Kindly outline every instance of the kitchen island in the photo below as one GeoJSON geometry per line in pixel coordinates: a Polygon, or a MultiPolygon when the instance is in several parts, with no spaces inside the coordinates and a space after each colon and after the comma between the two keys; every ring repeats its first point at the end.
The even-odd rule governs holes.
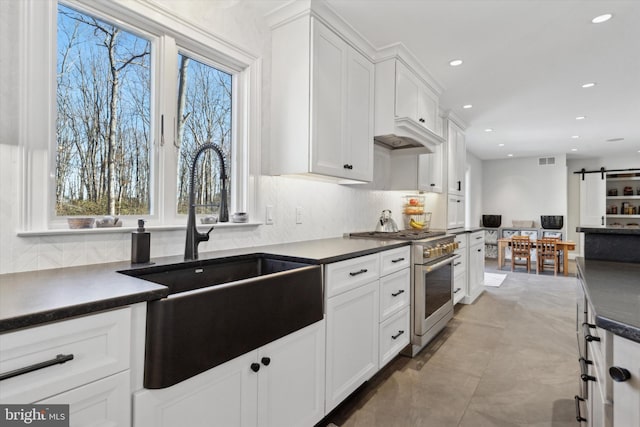
{"type": "Polygon", "coordinates": [[[577,333],[582,386],[579,395],[575,395],[577,420],[592,426],[619,427],[640,425],[640,257],[637,250],[640,245],[640,231],[632,229],[606,228],[577,228],[585,234],[585,257],[576,258],[580,292],[584,295],[578,299],[577,333]]]}

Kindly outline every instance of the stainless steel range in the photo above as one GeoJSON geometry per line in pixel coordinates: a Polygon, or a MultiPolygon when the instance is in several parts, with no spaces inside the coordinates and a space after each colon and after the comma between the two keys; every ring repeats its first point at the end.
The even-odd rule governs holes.
{"type": "Polygon", "coordinates": [[[352,233],[349,237],[391,240],[408,240],[412,241],[411,250],[411,327],[412,331],[411,344],[401,353],[413,357],[439,333],[453,316],[453,297],[452,293],[453,275],[453,260],[459,256],[453,253],[457,247],[454,235],[448,235],[443,231],[404,230],[396,232],[374,232],[352,233]]]}

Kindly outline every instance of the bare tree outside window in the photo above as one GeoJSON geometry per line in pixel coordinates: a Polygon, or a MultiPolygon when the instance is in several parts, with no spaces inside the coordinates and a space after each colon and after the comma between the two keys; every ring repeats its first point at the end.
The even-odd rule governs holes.
{"type": "MultiPolygon", "coordinates": [[[[224,154],[228,176],[231,170],[231,150],[232,76],[224,72],[183,55],[179,55],[177,107],[178,115],[178,132],[177,139],[180,149],[177,178],[177,205],[178,213],[186,214],[188,210],[189,180],[190,167],[193,156],[200,146],[208,142],[214,142],[220,146],[224,154]]],[[[196,169],[195,184],[196,204],[219,204],[221,199],[220,165],[217,157],[210,151],[206,151],[196,169]]],[[[211,210],[199,209],[197,213],[211,213],[211,210]]]]}
{"type": "Polygon", "coordinates": [[[57,115],[56,202],[56,215],[133,215],[150,213],[150,186],[151,182],[150,155],[150,53],[151,45],[149,41],[112,25],[64,6],[58,4],[57,115]]]}

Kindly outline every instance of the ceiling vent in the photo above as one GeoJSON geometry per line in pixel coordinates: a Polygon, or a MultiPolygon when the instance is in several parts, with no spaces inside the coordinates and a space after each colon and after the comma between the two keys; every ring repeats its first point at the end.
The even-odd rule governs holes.
{"type": "Polygon", "coordinates": [[[540,166],[547,165],[555,165],[555,157],[542,157],[544,158],[539,158],[539,164],[540,166]]]}

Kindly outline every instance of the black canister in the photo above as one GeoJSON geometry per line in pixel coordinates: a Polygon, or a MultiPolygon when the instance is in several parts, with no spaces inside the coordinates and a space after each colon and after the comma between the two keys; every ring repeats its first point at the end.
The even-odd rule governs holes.
{"type": "Polygon", "coordinates": [[[144,219],[138,219],[138,229],[132,233],[131,248],[131,262],[135,264],[148,263],[150,259],[150,233],[144,229],[144,219]]]}

